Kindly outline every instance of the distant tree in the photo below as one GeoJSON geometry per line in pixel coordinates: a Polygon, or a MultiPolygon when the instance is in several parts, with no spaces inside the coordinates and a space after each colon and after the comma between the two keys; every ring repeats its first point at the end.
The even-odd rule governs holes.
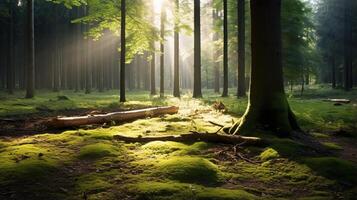
{"type": "Polygon", "coordinates": [[[125,92],[126,87],[125,86],[125,74],[126,54],[126,0],[121,0],[121,9],[120,7],[121,13],[121,24],[120,29],[121,34],[120,35],[121,39],[120,58],[120,102],[124,102],[126,101],[125,92]]]}
{"type": "Polygon", "coordinates": [[[26,41],[27,63],[26,61],[27,68],[26,72],[27,76],[26,93],[26,98],[33,98],[34,96],[34,92],[35,72],[35,56],[34,35],[34,4],[33,0],[27,0],[26,7],[27,18],[26,25],[26,37],[27,35],[26,41]]]}
{"type": "Polygon", "coordinates": [[[201,84],[201,30],[200,25],[201,27],[200,18],[200,0],[194,0],[194,80],[193,97],[196,98],[200,98],[202,97],[201,84]]]}
{"type": "Polygon", "coordinates": [[[8,3],[8,8],[9,14],[8,19],[9,17],[8,24],[8,41],[7,60],[8,60],[7,67],[7,90],[8,94],[13,94],[14,86],[14,75],[15,77],[14,70],[14,2],[11,0],[8,3]]]}
{"type": "Polygon", "coordinates": [[[224,17],[223,22],[223,61],[223,90],[222,97],[227,97],[228,95],[228,0],[223,0],[223,13],[224,17]]]}
{"type": "Polygon", "coordinates": [[[164,55],[165,51],[164,47],[165,35],[165,27],[166,15],[166,11],[163,7],[161,10],[160,25],[161,25],[160,32],[160,36],[162,40],[160,44],[160,97],[163,98],[164,96],[164,88],[165,90],[164,81],[164,55]]]}
{"type": "MultiPolygon", "coordinates": [[[[176,97],[180,97],[180,81],[179,76],[180,78],[179,69],[179,60],[180,56],[179,45],[179,26],[178,28],[179,22],[179,17],[176,17],[175,21],[174,40],[174,87],[173,96],[176,97]]],[[[176,16],[178,15],[179,11],[179,0],[175,0],[175,10],[176,16]]]]}

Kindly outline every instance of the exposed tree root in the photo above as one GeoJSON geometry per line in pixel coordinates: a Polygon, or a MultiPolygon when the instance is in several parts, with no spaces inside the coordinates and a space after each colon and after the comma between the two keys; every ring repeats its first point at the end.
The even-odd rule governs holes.
{"type": "Polygon", "coordinates": [[[149,136],[129,137],[120,135],[116,135],[115,134],[114,139],[126,142],[138,142],[145,143],[155,141],[164,141],[187,142],[194,142],[201,141],[215,143],[233,144],[248,145],[256,145],[263,144],[264,142],[261,138],[253,137],[248,137],[228,135],[224,134],[212,133],[208,133],[190,132],[192,133],[183,134],[175,136],[149,136]]]}

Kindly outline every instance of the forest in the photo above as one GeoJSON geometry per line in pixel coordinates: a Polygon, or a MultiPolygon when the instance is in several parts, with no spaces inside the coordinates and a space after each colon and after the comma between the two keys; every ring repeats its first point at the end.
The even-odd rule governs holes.
{"type": "Polygon", "coordinates": [[[0,199],[11,200],[237,200],[264,199],[333,200],[338,199],[354,200],[357,196],[357,0],[0,0],[0,199]]]}

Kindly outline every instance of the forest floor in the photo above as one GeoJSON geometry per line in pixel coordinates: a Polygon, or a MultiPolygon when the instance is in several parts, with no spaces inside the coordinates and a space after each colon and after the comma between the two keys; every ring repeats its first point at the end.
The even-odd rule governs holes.
{"type": "Polygon", "coordinates": [[[177,135],[191,131],[206,132],[215,132],[218,128],[208,122],[210,121],[229,126],[245,112],[247,98],[237,99],[233,95],[227,98],[222,98],[217,94],[206,92],[204,99],[198,100],[190,98],[190,94],[183,95],[180,99],[171,97],[163,99],[151,97],[145,91],[128,92],[128,102],[124,104],[118,103],[117,90],[87,95],[68,91],[57,93],[40,91],[33,100],[23,99],[23,92],[10,97],[0,92],[0,130],[7,130],[0,133],[0,199],[75,199],[102,200],[106,199],[179,200],[223,200],[248,199],[356,199],[357,190],[357,90],[346,92],[315,86],[305,91],[304,96],[290,95],[289,101],[303,129],[333,152],[329,155],[320,155],[312,152],[308,146],[286,138],[280,138],[264,133],[256,133],[269,140],[269,145],[260,147],[244,147],[201,142],[191,143],[164,142],[158,141],[144,144],[138,143],[124,143],[113,139],[113,135],[140,136],[177,135]],[[138,120],[121,124],[107,124],[100,126],[86,126],[79,129],[58,131],[54,133],[18,132],[14,129],[13,133],[9,132],[12,121],[33,120],[51,116],[82,114],[95,110],[106,111],[122,110],[155,106],[159,105],[175,105],[181,107],[178,114],[138,120]],[[321,100],[327,98],[347,98],[352,100],[351,104],[335,105],[321,100]],[[211,106],[217,101],[222,101],[226,108],[225,112],[216,110],[211,106]]]}

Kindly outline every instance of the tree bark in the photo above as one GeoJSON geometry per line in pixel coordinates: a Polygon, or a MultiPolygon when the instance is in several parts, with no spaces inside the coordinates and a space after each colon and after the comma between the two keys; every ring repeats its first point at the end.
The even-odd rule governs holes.
{"type": "Polygon", "coordinates": [[[164,83],[164,58],[165,60],[164,55],[165,51],[164,47],[165,35],[165,30],[166,12],[165,10],[162,6],[161,13],[161,33],[160,33],[162,41],[161,40],[160,47],[160,98],[163,98],[164,96],[164,88],[165,90],[164,83]]]}
{"type": "MultiPolygon", "coordinates": [[[[85,72],[85,94],[89,94],[91,93],[92,83],[92,65],[90,52],[92,51],[92,42],[90,38],[88,37],[87,36],[85,43],[86,48],[85,49],[85,64],[86,62],[85,69],[86,69],[85,72]]],[[[84,13],[86,17],[88,14],[88,6],[87,4],[84,8],[84,13]]],[[[84,26],[85,31],[87,32],[89,28],[89,26],[90,25],[86,24],[84,26]]]]}
{"type": "Polygon", "coordinates": [[[161,107],[142,109],[138,110],[126,111],[116,112],[104,114],[92,115],[85,116],[69,117],[63,117],[55,118],[45,123],[45,125],[50,128],[57,128],[74,127],[84,125],[97,124],[101,124],[113,121],[119,122],[123,122],[137,119],[141,118],[154,117],[166,114],[176,114],[179,108],[174,106],[170,106],[166,107],[161,107]]]}
{"type": "Polygon", "coordinates": [[[59,85],[60,71],[59,66],[60,68],[59,57],[59,34],[59,29],[60,31],[59,24],[59,5],[55,5],[55,22],[53,30],[52,28],[53,33],[54,41],[52,57],[53,79],[53,92],[58,92],[59,90],[59,85]]]}
{"type": "MultiPolygon", "coordinates": [[[[219,93],[220,91],[220,69],[220,65],[218,62],[218,56],[219,58],[218,52],[215,44],[214,47],[213,54],[214,60],[214,91],[215,93],[219,93]]],[[[219,19],[218,12],[216,9],[213,9],[212,13],[213,17],[213,26],[215,26],[217,20],[219,19]]],[[[215,32],[213,36],[213,40],[214,44],[218,41],[218,33],[215,32]]]]}
{"type": "Polygon", "coordinates": [[[27,61],[26,63],[27,67],[27,71],[26,98],[33,98],[34,96],[34,92],[35,72],[35,56],[34,35],[34,1],[32,0],[27,0],[27,9],[26,7],[27,13],[27,20],[26,22],[27,30],[25,35],[27,36],[27,46],[26,44],[27,52],[27,61]]]}
{"type": "Polygon", "coordinates": [[[233,134],[249,134],[254,133],[254,130],[261,129],[273,131],[277,134],[283,136],[288,136],[294,130],[300,130],[293,113],[291,110],[285,95],[283,81],[282,59],[281,22],[281,0],[251,0],[252,34],[252,65],[249,104],[245,113],[240,122],[231,127],[229,132],[233,134]]]}
{"type": "Polygon", "coordinates": [[[180,83],[179,76],[180,78],[179,71],[179,60],[180,56],[179,47],[179,26],[178,28],[179,21],[178,23],[179,17],[179,0],[176,0],[176,6],[175,10],[177,19],[176,18],[175,24],[174,43],[174,87],[173,96],[176,97],[180,97],[180,83]]]}
{"type": "Polygon", "coordinates": [[[7,60],[7,84],[7,90],[8,94],[13,94],[14,86],[14,80],[15,76],[14,71],[14,14],[13,1],[9,1],[9,18],[8,37],[8,41],[7,60]]]}
{"type": "Polygon", "coordinates": [[[222,97],[227,97],[228,95],[228,9],[227,0],[223,0],[223,11],[224,15],[223,24],[223,32],[224,36],[223,47],[223,90],[222,97]]]}
{"type": "Polygon", "coordinates": [[[126,53],[126,0],[121,0],[121,43],[120,62],[120,102],[124,102],[126,101],[125,92],[126,87],[125,86],[125,73],[126,53]]]}
{"type": "Polygon", "coordinates": [[[194,78],[193,97],[196,98],[200,98],[202,97],[201,84],[201,35],[200,8],[200,0],[194,0],[194,78]]]}
{"type": "Polygon", "coordinates": [[[243,97],[246,95],[245,76],[245,0],[238,0],[238,87],[237,96],[239,97],[243,97]]]}
{"type": "Polygon", "coordinates": [[[344,51],[344,81],[345,91],[350,91],[352,88],[352,61],[353,63],[352,54],[352,46],[351,48],[352,40],[352,17],[351,4],[350,0],[344,0],[344,51]]]}

